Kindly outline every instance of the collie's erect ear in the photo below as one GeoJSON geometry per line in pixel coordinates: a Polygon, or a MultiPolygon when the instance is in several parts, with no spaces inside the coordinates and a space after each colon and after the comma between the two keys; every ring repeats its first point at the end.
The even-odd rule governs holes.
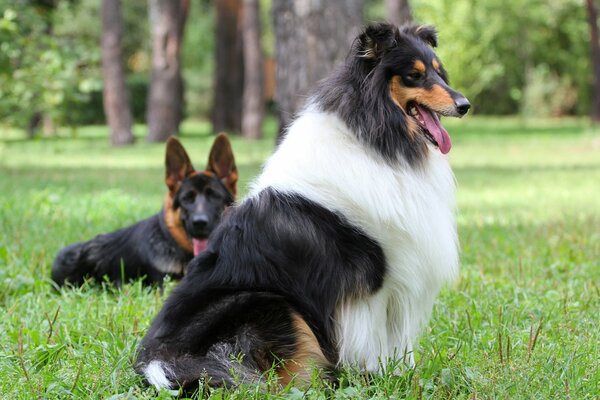
{"type": "Polygon", "coordinates": [[[398,29],[395,25],[387,23],[379,23],[377,24],[368,25],[363,32],[359,35],[357,44],[359,57],[371,60],[379,60],[384,55],[386,51],[393,47],[396,43],[398,29]]]}
{"type": "Polygon", "coordinates": [[[208,164],[206,169],[214,173],[224,184],[233,196],[235,199],[237,192],[237,186],[238,174],[233,153],[232,147],[227,135],[224,133],[219,133],[216,137],[212,146],[209,157],[208,164]]]}
{"type": "Polygon", "coordinates": [[[187,153],[182,145],[176,137],[172,136],[167,140],[166,147],[166,156],[165,160],[166,174],[165,182],[172,196],[176,193],[182,181],[195,171],[187,153]]]}
{"type": "Polygon", "coordinates": [[[437,47],[438,42],[437,37],[437,31],[434,26],[428,25],[410,25],[402,29],[404,33],[410,34],[419,38],[428,44],[433,47],[437,47]]]}

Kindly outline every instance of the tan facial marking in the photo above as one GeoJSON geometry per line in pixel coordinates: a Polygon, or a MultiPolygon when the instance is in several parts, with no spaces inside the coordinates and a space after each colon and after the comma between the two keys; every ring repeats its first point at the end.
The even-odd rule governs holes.
{"type": "Polygon", "coordinates": [[[432,65],[437,72],[439,73],[441,72],[440,67],[440,63],[435,59],[432,60],[432,65]]]}
{"type": "Polygon", "coordinates": [[[406,111],[407,104],[411,101],[421,104],[437,112],[441,112],[454,106],[454,101],[448,92],[440,85],[433,85],[431,89],[419,88],[420,87],[412,88],[404,86],[399,76],[394,76],[390,82],[390,95],[394,103],[403,111],[406,116],[407,134],[413,139],[422,130],[414,118],[408,118],[406,111]]]}
{"type": "Polygon", "coordinates": [[[420,60],[416,60],[413,66],[414,70],[423,74],[426,72],[426,67],[424,63],[420,60]]]}
{"type": "Polygon", "coordinates": [[[435,111],[439,111],[446,108],[450,107],[454,107],[454,102],[450,94],[439,85],[436,84],[432,86],[431,90],[421,89],[421,91],[415,99],[417,102],[422,104],[430,108],[435,111]]]}
{"type": "Polygon", "coordinates": [[[395,104],[400,108],[407,117],[406,119],[407,131],[409,135],[413,138],[420,130],[417,124],[413,118],[408,118],[408,115],[406,113],[406,107],[407,103],[411,100],[409,89],[402,85],[400,77],[396,75],[391,79],[390,84],[390,95],[395,104]]]}
{"type": "Polygon", "coordinates": [[[193,246],[191,241],[188,237],[182,224],[180,216],[180,209],[173,210],[173,199],[170,193],[167,193],[165,197],[164,206],[164,221],[171,235],[178,244],[189,253],[193,253],[193,246]]]}

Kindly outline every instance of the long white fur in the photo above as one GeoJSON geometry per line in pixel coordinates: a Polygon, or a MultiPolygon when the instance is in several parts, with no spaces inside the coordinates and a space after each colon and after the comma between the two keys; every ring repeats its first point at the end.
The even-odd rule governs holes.
{"type": "Polygon", "coordinates": [[[154,386],[159,390],[164,388],[169,389],[171,388],[171,383],[166,375],[171,370],[167,367],[164,362],[157,360],[153,360],[145,367],[143,371],[144,375],[149,383],[154,386]]]}
{"type": "Polygon", "coordinates": [[[266,163],[262,173],[253,184],[250,197],[268,187],[284,192],[297,193],[343,216],[378,241],[386,257],[387,271],[382,288],[371,296],[359,299],[350,299],[338,305],[336,313],[340,364],[351,365],[370,371],[378,371],[388,358],[406,358],[411,363],[413,344],[420,329],[429,319],[434,301],[442,285],[458,274],[458,242],[454,215],[455,205],[455,180],[446,157],[432,145],[423,167],[413,168],[402,162],[391,164],[373,150],[362,144],[343,122],[336,115],[319,111],[317,105],[308,107],[290,127],[282,143],[266,163]]]}

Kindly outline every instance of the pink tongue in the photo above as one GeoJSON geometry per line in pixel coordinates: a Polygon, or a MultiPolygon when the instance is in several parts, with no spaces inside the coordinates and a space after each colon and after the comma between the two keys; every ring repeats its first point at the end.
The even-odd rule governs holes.
{"type": "Polygon", "coordinates": [[[451,148],[451,140],[449,135],[447,131],[442,126],[436,113],[433,112],[418,105],[416,107],[418,113],[424,122],[426,128],[433,137],[437,143],[440,150],[443,154],[447,154],[451,148]]]}
{"type": "Polygon", "coordinates": [[[192,239],[193,247],[193,252],[194,256],[198,255],[207,248],[207,239],[201,239],[203,240],[197,239],[192,239]]]}

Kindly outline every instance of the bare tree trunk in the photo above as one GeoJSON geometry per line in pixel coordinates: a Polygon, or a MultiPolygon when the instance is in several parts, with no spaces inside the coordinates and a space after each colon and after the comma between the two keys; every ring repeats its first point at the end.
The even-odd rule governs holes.
{"type": "MultiPolygon", "coordinates": [[[[32,139],[38,132],[41,125],[43,129],[42,131],[44,136],[50,136],[56,133],[53,124],[47,122],[52,120],[41,110],[33,109],[27,124],[27,138],[32,139]],[[53,129],[49,129],[51,125],[53,129]]],[[[30,5],[34,7],[39,15],[42,16],[42,21],[44,25],[43,33],[49,37],[54,35],[53,22],[53,16],[57,6],[58,0],[39,0],[37,1],[31,1],[30,5]]],[[[38,96],[40,94],[35,92],[34,96],[38,96]]]]}
{"type": "Polygon", "coordinates": [[[264,63],[260,38],[260,15],[259,0],[243,0],[243,41],[244,71],[244,85],[242,115],[242,136],[252,139],[260,138],[262,135],[262,124],[264,113],[263,80],[264,71],[263,66],[264,63]]]}
{"type": "Polygon", "coordinates": [[[132,124],[132,116],[129,101],[129,96],[125,82],[125,75],[123,63],[121,46],[122,26],[121,7],[120,0],[103,0],[102,5],[102,66],[104,82],[103,97],[104,110],[110,130],[110,138],[113,146],[120,146],[134,143],[134,137],[131,130],[132,124]]]}
{"type": "Polygon", "coordinates": [[[147,117],[149,133],[146,140],[153,142],[162,142],[172,135],[179,135],[179,126],[183,116],[184,98],[184,90],[181,72],[180,53],[183,39],[183,35],[189,7],[189,0],[149,0],[149,8],[152,31],[152,66],[151,81],[148,102],[147,117]]]}
{"type": "Polygon", "coordinates": [[[593,122],[600,122],[600,47],[598,27],[597,19],[598,19],[597,11],[594,4],[593,0],[587,0],[588,20],[589,18],[591,45],[591,54],[593,70],[592,108],[591,115],[593,122]]]}
{"type": "Polygon", "coordinates": [[[212,116],[213,130],[218,131],[241,132],[242,101],[244,88],[244,70],[242,28],[242,0],[216,0],[216,29],[215,36],[216,60],[213,107],[212,116]]]}
{"type": "Polygon", "coordinates": [[[390,22],[394,24],[399,26],[413,21],[412,15],[410,7],[408,0],[385,0],[385,5],[386,19],[390,22]]]}
{"type": "Polygon", "coordinates": [[[280,134],[304,104],[310,89],[321,79],[328,75],[337,63],[344,59],[348,52],[352,41],[357,34],[363,22],[363,0],[329,1],[281,0],[273,0],[272,13],[276,44],[275,48],[276,66],[276,92],[275,99],[279,113],[280,134]]]}

